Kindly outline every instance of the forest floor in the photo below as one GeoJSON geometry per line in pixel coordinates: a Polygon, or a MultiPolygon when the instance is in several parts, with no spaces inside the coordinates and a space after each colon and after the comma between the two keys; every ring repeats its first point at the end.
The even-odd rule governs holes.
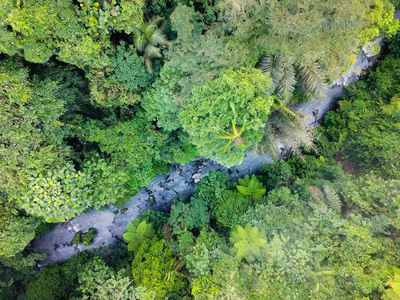
{"type": "MultiPolygon", "coordinates": [[[[171,166],[170,173],[156,176],[147,188],[143,187],[137,195],[131,198],[131,200],[120,207],[110,205],[102,209],[96,209],[83,213],[67,222],[56,224],[50,232],[37,238],[32,242],[32,246],[35,251],[44,251],[48,256],[38,265],[41,266],[66,261],[72,256],[82,251],[109,245],[122,240],[122,235],[125,231],[128,223],[138,216],[140,211],[149,209],[166,210],[171,206],[175,198],[189,196],[200,179],[205,176],[212,170],[219,170],[230,175],[231,179],[236,180],[246,174],[255,174],[262,164],[269,163],[273,160],[267,155],[260,156],[249,152],[241,165],[228,169],[210,160],[203,158],[198,158],[194,161],[183,166],[175,164],[171,166]],[[86,232],[91,228],[95,228],[97,232],[92,244],[87,247],[80,245],[74,245],[70,242],[78,231],[86,232]],[[149,196],[154,199],[155,203],[149,203],[149,196]]],[[[315,127],[328,111],[334,107],[337,99],[342,96],[344,86],[358,80],[363,71],[373,64],[368,58],[359,54],[353,66],[328,89],[327,96],[324,100],[311,99],[308,103],[294,106],[292,110],[303,116],[303,125],[315,127]],[[318,111],[317,117],[314,116],[314,111],[318,111]]],[[[338,157],[338,161],[342,162],[344,168],[353,174],[358,172],[348,160],[338,157]]]]}
{"type": "Polygon", "coordinates": [[[354,175],[357,179],[358,178],[363,174],[357,167],[350,159],[346,158],[342,155],[339,154],[333,157],[336,162],[340,162],[342,164],[342,168],[344,172],[354,175]]]}

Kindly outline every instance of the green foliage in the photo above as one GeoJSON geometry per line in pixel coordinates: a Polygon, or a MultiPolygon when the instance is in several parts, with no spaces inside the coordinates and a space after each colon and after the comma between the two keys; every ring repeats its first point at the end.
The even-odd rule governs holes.
{"type": "MultiPolygon", "coordinates": [[[[294,3],[290,1],[265,1],[248,0],[239,2],[233,1],[219,1],[223,21],[234,29],[233,34],[235,44],[243,43],[245,47],[260,57],[264,55],[284,57],[286,65],[284,69],[285,77],[293,79],[293,62],[300,66],[302,62],[307,62],[307,66],[318,63],[322,68],[319,78],[334,80],[339,76],[352,61],[350,52],[355,50],[367,41],[357,42],[360,35],[366,30],[372,28],[380,32],[375,22],[376,18],[372,18],[368,13],[373,10],[375,17],[382,19],[386,13],[386,9],[380,10],[374,10],[375,0],[354,2],[347,0],[322,2],[314,0],[308,0],[301,3],[294,3]],[[291,27],[286,24],[296,24],[291,27]]],[[[280,81],[284,86],[295,86],[288,81],[280,81]]],[[[369,34],[369,40],[376,37],[369,34]]],[[[289,91],[293,88],[286,88],[282,90],[289,91]]],[[[312,88],[314,95],[316,90],[312,88]]]]}
{"type": "Polygon", "coordinates": [[[400,49],[399,45],[400,37],[400,33],[397,33],[397,34],[393,36],[389,39],[388,40],[388,45],[390,53],[394,55],[395,57],[399,57],[400,55],[400,49]]]}
{"type": "Polygon", "coordinates": [[[371,24],[367,27],[364,30],[361,37],[361,42],[366,43],[372,41],[376,38],[381,34],[389,38],[394,35],[398,31],[400,27],[399,20],[395,20],[393,17],[395,7],[389,2],[391,1],[375,0],[372,6],[367,10],[366,15],[370,20],[371,24]]]}
{"type": "Polygon", "coordinates": [[[374,174],[370,173],[356,180],[347,180],[342,183],[341,189],[347,205],[364,212],[364,214],[369,216],[383,214],[389,214],[392,223],[396,228],[400,228],[397,222],[397,207],[400,200],[400,196],[397,192],[400,186],[400,180],[385,180],[378,177],[374,174]]]}
{"type": "Polygon", "coordinates": [[[85,270],[81,271],[78,275],[79,281],[78,291],[82,294],[79,299],[94,299],[98,300],[109,299],[119,299],[123,300],[134,299],[141,299],[140,287],[135,289],[130,278],[128,272],[124,269],[120,269],[117,273],[104,263],[100,257],[94,257],[86,266],[85,270]]]}
{"type": "Polygon", "coordinates": [[[146,294],[142,299],[163,299],[171,297],[178,294],[180,290],[183,290],[185,286],[185,281],[180,277],[179,268],[179,263],[172,257],[171,252],[166,246],[165,241],[152,239],[152,241],[146,241],[141,245],[132,263],[132,275],[135,280],[134,283],[136,287],[140,286],[146,288],[146,294]]]}
{"type": "Polygon", "coordinates": [[[283,185],[289,186],[293,183],[296,178],[293,172],[291,165],[286,162],[282,160],[278,160],[268,164],[264,164],[260,167],[260,171],[261,171],[263,175],[262,177],[262,181],[266,187],[267,191],[283,185]]]}
{"type": "Polygon", "coordinates": [[[5,267],[10,268],[25,275],[29,275],[33,273],[33,269],[39,261],[45,258],[47,254],[43,253],[32,252],[28,250],[29,251],[24,251],[19,253],[14,256],[9,257],[5,256],[0,256],[0,263],[5,267]]]}
{"type": "Polygon", "coordinates": [[[82,231],[77,232],[71,242],[71,244],[79,245],[81,244],[84,246],[90,246],[92,243],[96,232],[95,228],[91,228],[85,233],[80,232],[82,231]]]}
{"type": "Polygon", "coordinates": [[[127,46],[125,42],[121,41],[120,45],[117,47],[116,52],[110,59],[110,65],[103,69],[94,69],[86,75],[90,81],[91,97],[96,103],[106,107],[114,106],[131,105],[135,104],[140,99],[139,94],[146,86],[150,84],[152,77],[145,69],[144,59],[138,56],[132,44],[127,46]]]}
{"type": "Polygon", "coordinates": [[[135,2],[124,0],[114,0],[110,1],[100,0],[78,0],[81,8],[76,10],[79,17],[79,21],[86,27],[88,33],[95,36],[100,35],[107,35],[114,31],[124,31],[129,35],[134,29],[134,28],[142,23],[142,8],[144,5],[144,1],[135,1],[135,2]]]}
{"type": "Polygon", "coordinates": [[[314,97],[320,99],[326,98],[326,88],[327,88],[321,66],[316,62],[303,60],[298,63],[295,63],[288,59],[279,55],[273,56],[265,56],[261,58],[258,65],[264,74],[269,74],[272,80],[272,84],[269,89],[269,93],[278,95],[282,99],[286,101],[290,99],[295,91],[296,85],[300,84],[304,93],[309,99],[314,97]]]}
{"type": "Polygon", "coordinates": [[[373,169],[381,175],[387,177],[398,178],[398,145],[400,145],[400,137],[398,133],[399,109],[399,101],[397,95],[400,91],[399,78],[398,73],[400,65],[400,60],[392,55],[387,55],[384,60],[380,62],[375,70],[370,72],[365,79],[354,84],[348,88],[345,95],[345,99],[339,102],[340,107],[337,113],[330,113],[322,131],[331,142],[343,142],[343,152],[351,157],[351,159],[357,163],[361,169],[368,170],[373,169]]]}
{"type": "Polygon", "coordinates": [[[244,257],[247,261],[251,262],[257,258],[261,255],[261,248],[265,245],[267,241],[264,236],[257,227],[252,227],[249,222],[245,227],[237,226],[236,230],[231,233],[229,240],[233,246],[232,250],[236,253],[236,257],[240,259],[244,257]]]}
{"type": "Polygon", "coordinates": [[[66,158],[69,150],[62,143],[63,133],[61,129],[60,117],[65,111],[66,100],[58,98],[59,88],[56,82],[48,79],[40,80],[36,75],[29,79],[29,70],[13,60],[9,59],[0,62],[0,80],[2,88],[0,92],[0,103],[2,108],[0,116],[2,127],[0,154],[1,159],[0,170],[3,175],[0,179],[2,189],[11,193],[20,188],[20,178],[22,174],[26,174],[28,170],[45,169],[66,158]]]}
{"type": "Polygon", "coordinates": [[[208,206],[206,202],[200,198],[192,197],[189,203],[185,203],[181,201],[176,202],[171,208],[170,216],[168,222],[174,234],[180,234],[188,230],[202,230],[206,229],[210,221],[210,216],[208,212],[208,206]]]}
{"type": "MultiPolygon", "coordinates": [[[[195,8],[186,6],[179,2],[170,17],[172,30],[177,32],[177,38],[164,53],[165,57],[165,63],[160,73],[160,77],[155,83],[152,90],[146,95],[143,104],[149,115],[151,121],[156,120],[158,125],[169,131],[177,129],[181,126],[177,117],[182,108],[181,106],[192,98],[191,92],[194,87],[215,79],[227,68],[254,67],[255,59],[252,52],[245,50],[242,44],[232,45],[227,44],[228,38],[218,24],[208,27],[202,22],[203,16],[194,10],[195,8]]],[[[206,5],[210,2],[197,1],[196,8],[206,5]]],[[[223,129],[229,132],[230,128],[223,129]]],[[[224,134],[222,130],[218,135],[224,134]]],[[[231,127],[231,119],[228,126],[231,127]]]]}
{"type": "Polygon", "coordinates": [[[236,191],[227,190],[221,195],[215,197],[213,203],[209,206],[211,206],[211,215],[215,220],[218,227],[221,230],[235,227],[237,223],[238,218],[248,209],[252,202],[249,197],[245,197],[236,191]]]}
{"type": "Polygon", "coordinates": [[[255,69],[236,71],[229,69],[220,75],[218,79],[205,83],[193,89],[193,97],[185,105],[180,117],[184,130],[188,132],[191,142],[197,146],[200,154],[212,159],[228,167],[240,163],[245,155],[245,149],[252,146],[259,141],[262,129],[268,117],[273,99],[267,96],[266,90],[270,84],[270,80],[255,69]],[[226,142],[219,137],[224,133],[231,130],[233,123],[235,127],[246,129],[240,135],[240,141],[238,133],[234,138],[237,142],[226,147],[226,142]]]}
{"type": "Polygon", "coordinates": [[[112,52],[112,46],[109,40],[112,33],[125,31],[129,35],[136,27],[142,23],[142,9],[144,5],[144,1],[115,0],[111,1],[97,0],[80,1],[82,6],[76,7],[70,0],[62,0],[55,2],[51,0],[41,1],[31,1],[22,5],[18,1],[15,5],[11,0],[3,1],[0,18],[2,37],[1,51],[13,56],[16,52],[30,62],[41,63],[48,61],[52,55],[57,55],[59,60],[87,69],[92,68],[103,68],[109,65],[108,53],[112,52]]]}
{"type": "MultiPolygon", "coordinates": [[[[188,156],[183,142],[179,141],[177,137],[166,134],[156,129],[154,125],[148,123],[144,116],[142,111],[138,108],[135,118],[122,121],[113,116],[105,120],[91,120],[82,124],[77,128],[78,134],[84,137],[87,142],[94,142],[98,144],[101,152],[101,164],[99,169],[103,177],[100,182],[105,184],[104,189],[113,189],[112,183],[116,182],[120,186],[124,188],[121,192],[125,195],[137,193],[142,186],[146,186],[151,179],[157,174],[166,172],[168,164],[174,162],[175,158],[180,157],[181,160],[185,160],[188,156]]],[[[101,204],[117,201],[103,192],[99,191],[106,202],[101,204]]],[[[117,194],[115,198],[121,198],[117,194]]],[[[114,196],[115,192],[110,193],[114,196]]]]}
{"type": "Polygon", "coordinates": [[[22,197],[20,199],[21,203],[21,207],[25,209],[29,214],[39,217],[44,217],[47,223],[64,221],[71,218],[90,207],[92,207],[94,203],[91,186],[93,182],[90,174],[86,172],[76,171],[73,165],[68,164],[64,167],[59,169],[55,169],[44,174],[39,172],[27,178],[28,181],[22,197]]]}
{"type": "Polygon", "coordinates": [[[143,58],[137,55],[137,54],[133,46],[134,45],[126,46],[125,42],[121,41],[120,45],[117,47],[117,51],[115,56],[111,58],[111,65],[109,71],[112,75],[110,76],[119,82],[123,83],[131,91],[136,92],[148,86],[152,78],[151,74],[147,73],[144,67],[145,63],[143,58]]]}
{"type": "Polygon", "coordinates": [[[23,6],[19,3],[13,6],[11,1],[5,1],[5,8],[0,17],[2,21],[2,31],[6,32],[5,39],[5,43],[2,50],[11,55],[17,52],[27,60],[36,63],[42,63],[48,61],[51,55],[58,54],[60,59],[67,62],[73,62],[80,67],[83,66],[100,64],[104,66],[104,62],[103,58],[99,56],[103,50],[107,49],[107,45],[103,46],[103,42],[94,41],[87,33],[84,27],[80,24],[73,5],[71,1],[64,0],[56,2],[47,0],[45,1],[31,1],[23,6]]]}
{"type": "Polygon", "coordinates": [[[125,202],[132,195],[130,186],[129,185],[129,173],[127,169],[122,167],[118,162],[112,161],[108,158],[102,158],[96,153],[92,153],[91,155],[87,155],[87,160],[84,165],[84,170],[88,170],[85,172],[90,172],[94,182],[96,182],[96,186],[92,186],[93,197],[96,201],[96,206],[102,206],[109,203],[115,203],[120,204],[125,202]]]}
{"type": "Polygon", "coordinates": [[[0,229],[1,227],[0,236],[0,256],[12,257],[23,250],[35,236],[35,229],[38,225],[39,221],[32,217],[21,215],[17,208],[4,197],[4,195],[0,194],[0,229]]]}
{"type": "Polygon", "coordinates": [[[263,196],[266,192],[266,190],[263,185],[257,178],[255,175],[252,175],[251,178],[247,175],[246,175],[242,178],[238,179],[238,184],[236,188],[237,188],[240,193],[246,196],[249,196],[255,200],[261,200],[263,196]]]}
{"type": "Polygon", "coordinates": [[[393,268],[394,277],[389,277],[389,279],[387,283],[390,288],[385,290],[385,292],[383,298],[385,300],[390,300],[399,299],[400,297],[400,269],[396,268],[393,268]]]}
{"type": "Polygon", "coordinates": [[[168,216],[166,212],[151,210],[146,210],[144,211],[140,211],[139,213],[139,217],[137,217],[141,220],[148,220],[148,222],[154,224],[153,228],[157,231],[157,230],[162,229],[163,225],[167,223],[168,221],[168,216]]]}
{"type": "Polygon", "coordinates": [[[195,192],[191,199],[201,203],[205,202],[212,220],[215,221],[218,227],[223,230],[228,229],[235,226],[239,217],[249,207],[251,202],[249,198],[243,196],[235,190],[231,190],[235,187],[232,182],[228,181],[228,175],[224,174],[219,171],[211,171],[208,176],[202,178],[196,187],[195,192]]]}
{"type": "Polygon", "coordinates": [[[324,124],[321,128],[322,133],[331,141],[341,144],[345,135],[346,131],[345,126],[345,122],[338,113],[333,111],[329,111],[325,117],[324,120],[324,124]]]}
{"type": "Polygon", "coordinates": [[[39,299],[48,300],[68,299],[69,294],[73,292],[73,283],[75,280],[75,278],[71,276],[72,274],[65,273],[63,267],[59,265],[50,266],[43,269],[39,272],[31,279],[27,285],[26,290],[26,299],[33,300],[39,299]]]}
{"type": "Polygon", "coordinates": [[[230,186],[229,179],[229,175],[225,174],[220,171],[212,170],[207,176],[203,177],[195,188],[194,192],[194,196],[206,201],[208,205],[212,205],[213,202],[216,197],[221,197],[230,186]]]}
{"type": "Polygon", "coordinates": [[[128,224],[126,232],[123,235],[124,240],[128,245],[128,251],[133,251],[137,252],[143,243],[147,240],[151,240],[153,237],[155,232],[152,228],[152,223],[148,223],[145,221],[140,222],[138,218],[135,218],[132,222],[128,224]]]}

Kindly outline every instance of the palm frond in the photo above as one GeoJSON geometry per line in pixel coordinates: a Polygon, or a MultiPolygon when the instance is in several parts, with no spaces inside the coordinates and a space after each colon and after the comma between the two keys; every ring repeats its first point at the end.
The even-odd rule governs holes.
{"type": "Polygon", "coordinates": [[[151,44],[154,46],[163,45],[167,44],[167,40],[164,34],[161,30],[157,28],[149,38],[148,40],[150,44],[151,44]]]}
{"type": "Polygon", "coordinates": [[[380,103],[379,105],[381,110],[384,115],[391,117],[395,119],[400,119],[400,98],[398,95],[394,95],[391,100],[390,103],[391,104],[380,103]]]}
{"type": "Polygon", "coordinates": [[[324,79],[324,75],[320,66],[317,62],[313,62],[305,60],[296,65],[299,81],[304,90],[307,97],[312,98],[323,99],[326,97],[327,87],[326,83],[324,79]]]}
{"type": "Polygon", "coordinates": [[[281,69],[276,69],[280,71],[280,74],[276,74],[277,77],[279,82],[278,86],[276,88],[277,95],[286,102],[294,92],[297,82],[295,69],[292,63],[284,63],[281,69]]]}
{"type": "Polygon", "coordinates": [[[313,149],[313,139],[312,133],[307,130],[302,124],[297,116],[294,117],[278,110],[277,112],[272,115],[268,121],[271,125],[274,130],[274,136],[277,141],[282,143],[293,150],[296,154],[301,155],[300,147],[304,147],[308,149],[313,149]]]}
{"type": "Polygon", "coordinates": [[[263,56],[260,60],[258,66],[261,70],[264,75],[268,73],[269,74],[272,81],[270,88],[268,89],[268,93],[271,94],[275,93],[276,89],[280,82],[279,81],[282,71],[282,61],[279,56],[263,56]]]}
{"type": "Polygon", "coordinates": [[[145,59],[145,65],[146,63],[147,70],[149,73],[153,73],[152,66],[151,58],[147,57],[145,59]]]}
{"type": "Polygon", "coordinates": [[[147,44],[147,40],[145,39],[144,35],[138,32],[137,34],[135,31],[134,36],[134,42],[135,46],[138,51],[143,52],[147,44]]]}
{"type": "Polygon", "coordinates": [[[259,153],[263,155],[267,154],[271,155],[271,157],[275,159],[279,159],[279,158],[278,154],[280,150],[276,142],[276,140],[274,134],[274,130],[267,124],[264,131],[264,134],[260,142],[254,147],[253,151],[257,153],[259,153]]]}
{"type": "Polygon", "coordinates": [[[145,49],[145,53],[146,57],[151,58],[161,57],[161,50],[157,47],[154,46],[150,44],[149,43],[145,49]]]}
{"type": "Polygon", "coordinates": [[[145,23],[141,25],[140,29],[143,33],[143,34],[147,40],[148,40],[157,29],[157,25],[153,23],[145,23]]]}
{"type": "Polygon", "coordinates": [[[339,197],[335,191],[332,187],[328,185],[324,185],[324,190],[326,197],[326,198],[328,201],[328,206],[331,208],[336,212],[334,213],[340,214],[341,212],[341,208],[342,204],[339,197]]]}

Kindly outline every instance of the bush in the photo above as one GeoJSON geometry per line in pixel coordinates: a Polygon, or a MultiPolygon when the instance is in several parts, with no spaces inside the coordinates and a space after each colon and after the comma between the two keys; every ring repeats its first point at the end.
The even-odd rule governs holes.
{"type": "Polygon", "coordinates": [[[44,217],[47,222],[63,222],[67,219],[69,219],[93,206],[94,202],[92,194],[93,193],[92,186],[94,182],[89,172],[76,171],[73,165],[67,164],[65,167],[48,171],[47,174],[37,173],[28,178],[29,182],[27,183],[26,188],[21,199],[21,206],[30,214],[39,217],[44,217]]]}

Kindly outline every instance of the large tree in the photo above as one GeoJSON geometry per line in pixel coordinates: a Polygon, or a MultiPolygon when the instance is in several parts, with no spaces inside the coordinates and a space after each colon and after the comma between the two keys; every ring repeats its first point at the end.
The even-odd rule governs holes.
{"type": "Polygon", "coordinates": [[[386,29],[383,21],[385,17],[390,24],[394,9],[390,2],[379,0],[354,1],[350,0],[329,1],[307,0],[298,1],[284,0],[248,0],[242,1],[234,0],[230,1],[222,0],[219,3],[224,21],[234,29],[232,43],[245,45],[260,55],[279,56],[290,65],[299,64],[300,70],[306,62],[309,66],[313,62],[318,63],[328,79],[333,80],[337,78],[354,59],[353,52],[364,43],[378,36],[380,29],[386,29]]]}
{"type": "Polygon", "coordinates": [[[184,106],[180,116],[184,130],[188,132],[191,142],[196,145],[200,154],[212,159],[226,166],[232,166],[240,163],[244,157],[246,149],[254,145],[261,139],[263,129],[273,104],[273,99],[267,95],[266,91],[270,85],[270,80],[268,76],[262,75],[258,69],[250,69],[235,71],[229,68],[215,80],[206,82],[194,88],[192,98],[184,106]]]}

